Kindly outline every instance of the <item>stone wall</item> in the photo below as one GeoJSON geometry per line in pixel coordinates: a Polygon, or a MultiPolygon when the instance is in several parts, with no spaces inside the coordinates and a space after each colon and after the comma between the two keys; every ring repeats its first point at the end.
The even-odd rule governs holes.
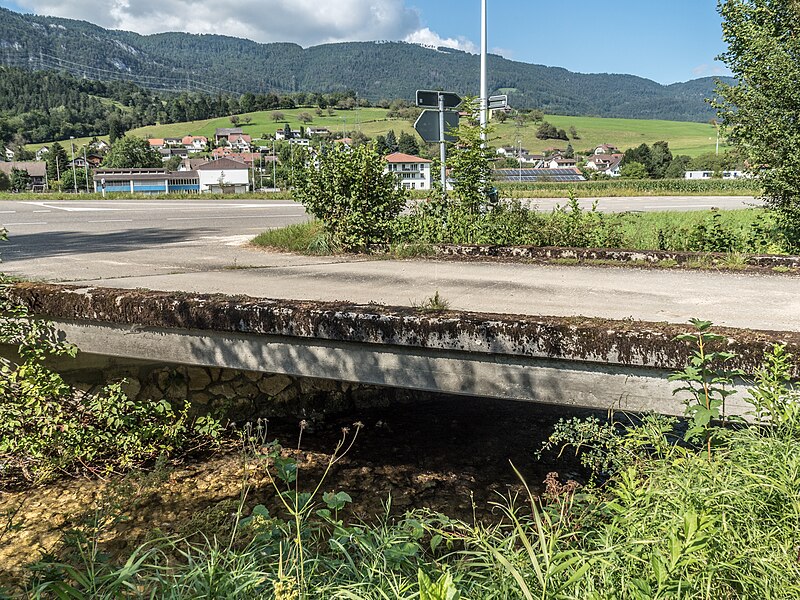
{"type": "Polygon", "coordinates": [[[360,408],[385,405],[390,402],[408,400],[421,393],[354,383],[230,369],[163,364],[91,355],[82,353],[75,359],[59,359],[47,364],[61,374],[67,382],[84,391],[97,390],[110,383],[124,381],[122,388],[130,398],[139,400],[166,399],[178,407],[189,402],[191,414],[210,414],[235,421],[244,421],[262,417],[280,417],[313,418],[360,408]]]}

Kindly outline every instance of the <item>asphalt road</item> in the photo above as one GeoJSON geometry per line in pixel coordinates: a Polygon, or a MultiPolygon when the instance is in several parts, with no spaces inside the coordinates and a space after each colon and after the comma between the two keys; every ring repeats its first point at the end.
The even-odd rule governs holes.
{"type": "Polygon", "coordinates": [[[237,294],[275,298],[371,302],[405,306],[423,302],[437,291],[454,309],[513,314],[548,315],[581,315],[621,319],[630,318],[654,321],[685,322],[692,317],[706,318],[720,325],[761,329],[800,331],[800,277],[725,273],[454,262],[427,260],[408,261],[298,256],[244,247],[245,242],[265,229],[306,220],[302,206],[282,201],[74,201],[70,202],[0,202],[0,222],[9,229],[10,241],[0,247],[4,272],[33,279],[113,287],[237,294]]]}

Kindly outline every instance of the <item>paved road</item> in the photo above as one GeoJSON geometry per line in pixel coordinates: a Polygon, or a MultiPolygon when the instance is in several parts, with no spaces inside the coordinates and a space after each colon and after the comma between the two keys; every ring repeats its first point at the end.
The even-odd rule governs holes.
{"type": "MultiPolygon", "coordinates": [[[[713,208],[728,210],[744,208],[762,205],[761,201],[748,196],[688,196],[650,197],[620,197],[586,198],[579,199],[579,204],[584,208],[590,208],[596,200],[599,212],[615,213],[624,212],[688,211],[709,210],[713,208]]],[[[542,211],[550,211],[557,205],[567,205],[567,199],[525,199],[528,205],[542,211]]]]}
{"type": "Polygon", "coordinates": [[[577,315],[679,322],[698,316],[727,326],[800,331],[800,277],[704,272],[666,271],[433,261],[395,261],[368,259],[303,257],[252,249],[241,245],[265,228],[305,220],[303,208],[287,202],[159,202],[100,203],[94,202],[38,203],[0,202],[0,221],[10,229],[11,242],[0,247],[5,262],[0,268],[7,273],[43,280],[131,288],[245,294],[262,297],[377,302],[393,305],[419,304],[438,291],[456,309],[490,312],[553,315],[577,315]]]}

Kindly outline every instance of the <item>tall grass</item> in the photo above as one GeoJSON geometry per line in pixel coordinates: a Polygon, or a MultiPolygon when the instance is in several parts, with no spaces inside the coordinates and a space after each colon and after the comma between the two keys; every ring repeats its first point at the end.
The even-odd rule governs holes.
{"type": "MultiPolygon", "coordinates": [[[[237,517],[224,537],[156,538],[116,564],[93,551],[78,552],[72,562],[38,564],[27,589],[30,598],[113,599],[119,598],[344,599],[522,599],[526,600],[791,599],[800,597],[800,395],[788,385],[792,357],[776,346],[757,376],[750,394],[758,424],[718,430],[710,457],[704,444],[674,443],[682,430],[675,419],[650,416],[631,426],[565,423],[557,437],[563,441],[572,426],[576,444],[598,442],[614,460],[588,461],[604,471],[604,483],[580,489],[575,483],[561,484],[555,475],[548,478],[548,491],[539,499],[530,492],[498,501],[496,507],[503,518],[496,524],[468,523],[420,509],[393,520],[390,507],[373,522],[346,523],[339,514],[347,495],[328,493],[315,505],[314,494],[298,493],[296,464],[272,444],[265,450],[254,445],[247,461],[263,461],[265,455],[287,514],[273,514],[259,506],[246,518],[237,517]]],[[[80,547],[95,549],[97,544],[85,537],[80,547]]]]}

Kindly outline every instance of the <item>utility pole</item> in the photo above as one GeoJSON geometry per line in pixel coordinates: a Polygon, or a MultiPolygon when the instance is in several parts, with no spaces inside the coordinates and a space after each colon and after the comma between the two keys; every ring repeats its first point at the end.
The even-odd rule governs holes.
{"type": "Polygon", "coordinates": [[[77,179],[75,167],[75,153],[74,136],[70,136],[71,149],[72,161],[72,168],[73,174],[74,190],[76,194],[78,192],[77,183],[77,179]]]}
{"type": "Polygon", "coordinates": [[[83,147],[84,161],[84,167],[85,177],[86,189],[87,193],[89,192],[89,188],[88,167],[88,163],[86,151],[86,146],[83,147]]]}
{"type": "Polygon", "coordinates": [[[481,29],[482,33],[481,40],[481,83],[480,106],[480,115],[481,137],[485,145],[487,138],[486,129],[488,125],[488,67],[487,63],[488,55],[488,29],[487,6],[487,0],[482,0],[482,8],[481,29]]]}

